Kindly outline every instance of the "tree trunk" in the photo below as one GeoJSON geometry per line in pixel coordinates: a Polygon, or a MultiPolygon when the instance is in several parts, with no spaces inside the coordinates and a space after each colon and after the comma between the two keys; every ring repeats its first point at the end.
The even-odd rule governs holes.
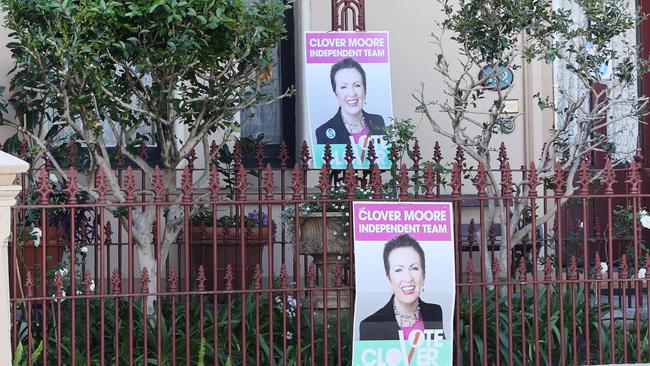
{"type": "MultiPolygon", "coordinates": [[[[149,283],[148,287],[149,293],[154,293],[158,292],[158,269],[153,231],[159,228],[154,228],[155,214],[156,211],[154,206],[150,206],[143,212],[133,213],[132,235],[136,243],[136,253],[140,267],[140,275],[146,267],[149,275],[149,283]]],[[[160,243],[161,247],[159,260],[161,265],[166,262],[171,246],[175,242],[183,223],[182,210],[181,205],[171,205],[166,215],[161,215],[161,220],[160,227],[164,227],[164,232],[160,243]]],[[[151,316],[154,312],[154,304],[155,296],[147,296],[147,313],[151,316]]]]}

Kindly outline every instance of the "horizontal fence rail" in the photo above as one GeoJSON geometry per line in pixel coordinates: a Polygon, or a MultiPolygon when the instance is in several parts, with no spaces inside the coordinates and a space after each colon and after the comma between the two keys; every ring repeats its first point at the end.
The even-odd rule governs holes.
{"type": "Polygon", "coordinates": [[[101,168],[91,177],[67,168],[65,178],[46,162],[21,179],[24,190],[12,213],[12,236],[10,241],[12,341],[15,357],[29,365],[351,365],[353,332],[354,258],[350,204],[354,200],[451,201],[454,209],[456,298],[454,320],[454,362],[458,365],[569,365],[650,362],[650,293],[646,273],[650,260],[647,244],[650,217],[645,210],[648,196],[643,187],[647,172],[633,162],[625,169],[614,169],[609,159],[600,169],[585,161],[573,179],[557,164],[554,172],[537,171],[534,164],[512,171],[504,146],[499,155],[500,168],[469,167],[460,149],[452,161],[444,162],[437,144],[431,163],[422,163],[416,140],[408,167],[392,155],[394,170],[381,171],[370,153],[371,170],[354,170],[350,150],[347,170],[309,169],[309,151],[304,144],[298,165],[288,167],[285,147],[279,168],[271,170],[259,148],[249,167],[237,143],[232,167],[195,170],[193,156],[172,186],[165,186],[159,168],[150,175],[126,167],[110,178],[101,168]],[[92,192],[83,192],[77,184],[82,179],[94,182],[92,192]],[[117,179],[122,191],[111,191],[107,179],[117,179]]]}

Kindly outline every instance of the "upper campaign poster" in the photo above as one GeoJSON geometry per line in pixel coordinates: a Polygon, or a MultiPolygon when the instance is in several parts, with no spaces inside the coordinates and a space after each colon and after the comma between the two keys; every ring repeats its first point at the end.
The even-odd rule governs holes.
{"type": "Polygon", "coordinates": [[[353,346],[353,366],[383,365],[390,366],[415,366],[452,365],[453,322],[455,291],[455,264],[452,207],[450,203],[424,202],[353,202],[356,298],[355,303],[353,346]]]}
{"type": "Polygon", "coordinates": [[[384,137],[386,127],[392,123],[392,98],[391,94],[388,32],[309,32],[305,35],[306,49],[306,74],[308,114],[315,168],[320,168],[324,162],[323,155],[326,143],[331,144],[332,154],[331,167],[335,169],[344,169],[348,166],[345,157],[347,143],[351,144],[354,157],[353,167],[357,169],[370,169],[370,162],[368,158],[368,148],[371,140],[376,154],[376,162],[381,169],[389,169],[391,165],[388,155],[390,146],[384,137]]]}

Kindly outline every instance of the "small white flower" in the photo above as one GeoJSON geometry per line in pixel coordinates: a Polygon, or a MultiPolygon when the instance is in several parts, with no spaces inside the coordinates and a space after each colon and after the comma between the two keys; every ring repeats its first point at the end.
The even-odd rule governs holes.
{"type": "Polygon", "coordinates": [[[646,215],[641,217],[640,216],[640,221],[642,226],[647,229],[650,229],[650,215],[646,215]]]}
{"type": "Polygon", "coordinates": [[[579,224],[579,228],[582,228],[580,229],[584,228],[584,224],[581,220],[580,222],[579,224]]]}
{"type": "Polygon", "coordinates": [[[339,254],[337,257],[337,260],[341,260],[342,258],[341,254],[340,256],[339,254]]]}
{"type": "Polygon", "coordinates": [[[52,182],[54,184],[58,183],[58,179],[54,173],[52,172],[50,172],[49,177],[50,182],[52,182]]]}
{"type": "Polygon", "coordinates": [[[605,262],[601,262],[600,265],[600,273],[602,274],[606,274],[608,271],[608,264],[605,262]]]}
{"type": "Polygon", "coordinates": [[[291,340],[293,338],[293,334],[291,332],[287,331],[285,338],[288,340],[291,340]]]}
{"type": "Polygon", "coordinates": [[[349,212],[346,212],[345,215],[346,217],[349,216],[349,212]]]}
{"type": "Polygon", "coordinates": [[[644,209],[643,208],[640,212],[639,210],[639,215],[640,217],[644,216],[648,216],[648,212],[644,209]]]}
{"type": "Polygon", "coordinates": [[[640,268],[638,274],[638,278],[641,279],[645,279],[646,277],[646,269],[644,268],[640,268]]]}
{"type": "Polygon", "coordinates": [[[90,291],[93,292],[95,291],[95,283],[93,279],[92,278],[89,286],[90,291]]]}
{"type": "Polygon", "coordinates": [[[35,247],[39,247],[42,236],[42,231],[40,228],[36,227],[31,230],[30,235],[34,238],[33,243],[33,244],[35,247]]]}
{"type": "Polygon", "coordinates": [[[65,277],[68,273],[69,272],[67,268],[61,268],[59,271],[59,272],[61,276],[61,277],[65,277]]]}
{"type": "Polygon", "coordinates": [[[88,253],[88,247],[84,246],[80,248],[80,252],[86,254],[84,253],[88,253]]]}
{"type": "Polygon", "coordinates": [[[81,295],[84,293],[80,290],[77,290],[76,293],[77,296],[81,295]]]}

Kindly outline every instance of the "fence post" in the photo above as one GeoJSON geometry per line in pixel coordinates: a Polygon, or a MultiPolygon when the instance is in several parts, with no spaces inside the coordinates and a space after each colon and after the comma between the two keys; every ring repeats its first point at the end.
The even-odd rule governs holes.
{"type": "Polygon", "coordinates": [[[15,198],[21,190],[20,186],[14,184],[17,174],[23,173],[27,171],[29,167],[28,163],[4,152],[0,151],[0,365],[12,365],[12,359],[11,330],[10,307],[9,276],[9,266],[8,239],[11,232],[11,208],[16,202],[15,198]]]}

